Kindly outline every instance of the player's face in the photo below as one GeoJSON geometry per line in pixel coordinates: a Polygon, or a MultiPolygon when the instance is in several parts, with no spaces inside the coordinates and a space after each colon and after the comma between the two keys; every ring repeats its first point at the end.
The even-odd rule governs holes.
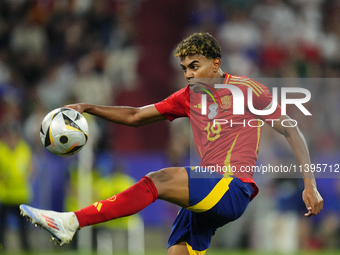
{"type": "Polygon", "coordinates": [[[184,76],[189,83],[191,78],[213,78],[215,73],[214,72],[216,68],[214,64],[214,59],[209,59],[202,55],[198,54],[190,56],[186,56],[185,58],[181,58],[180,64],[184,72],[184,76]]]}
{"type": "Polygon", "coordinates": [[[191,84],[190,80],[195,78],[196,79],[202,78],[202,82],[211,86],[213,86],[209,80],[213,81],[213,79],[219,77],[218,71],[221,63],[219,59],[211,59],[199,54],[189,56],[184,57],[186,58],[181,58],[180,64],[184,72],[185,79],[187,80],[188,84],[190,84],[192,89],[196,92],[194,88],[202,85],[196,84],[191,84]]]}

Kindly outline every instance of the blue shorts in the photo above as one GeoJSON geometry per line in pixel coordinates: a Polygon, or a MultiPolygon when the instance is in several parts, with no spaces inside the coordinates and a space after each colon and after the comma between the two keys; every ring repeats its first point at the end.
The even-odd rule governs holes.
{"type": "Polygon", "coordinates": [[[211,239],[218,227],[222,226],[229,222],[234,221],[242,215],[250,201],[250,198],[254,190],[250,183],[245,183],[234,177],[224,177],[218,173],[200,173],[199,179],[195,172],[195,178],[191,177],[190,173],[195,168],[185,167],[188,173],[189,187],[189,196],[190,206],[187,208],[181,208],[174,222],[168,243],[168,248],[174,245],[179,241],[186,241],[190,255],[196,250],[196,254],[204,254],[210,245],[211,239]]]}

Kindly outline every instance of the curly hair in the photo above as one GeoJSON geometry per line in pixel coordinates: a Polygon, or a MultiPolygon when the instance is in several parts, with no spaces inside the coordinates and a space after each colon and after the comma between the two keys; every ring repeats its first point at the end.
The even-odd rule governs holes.
{"type": "Polygon", "coordinates": [[[213,59],[222,57],[221,50],[221,48],[218,42],[213,36],[208,33],[195,33],[190,36],[179,43],[173,54],[174,54],[175,57],[179,57],[182,58],[187,56],[191,56],[196,54],[200,54],[206,57],[207,58],[213,58],[213,59]]]}

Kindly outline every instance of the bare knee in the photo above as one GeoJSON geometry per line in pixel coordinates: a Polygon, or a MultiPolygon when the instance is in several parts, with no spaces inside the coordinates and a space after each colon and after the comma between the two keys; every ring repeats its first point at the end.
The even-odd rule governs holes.
{"type": "Polygon", "coordinates": [[[153,182],[158,192],[158,198],[177,204],[181,206],[188,206],[189,202],[188,178],[188,175],[185,168],[181,167],[175,167],[171,168],[165,168],[159,171],[151,172],[147,175],[153,182]]]}
{"type": "Polygon", "coordinates": [[[170,168],[165,168],[160,170],[148,173],[146,176],[150,178],[155,184],[156,186],[156,183],[165,183],[172,180],[173,176],[172,171],[169,171],[170,168]]]}
{"type": "Polygon", "coordinates": [[[176,184],[180,184],[180,185],[184,182],[186,185],[187,181],[187,173],[184,167],[172,167],[170,168],[166,168],[156,171],[148,173],[147,176],[148,177],[153,181],[156,186],[159,185],[165,185],[169,184],[171,185],[176,184]]]}
{"type": "Polygon", "coordinates": [[[168,193],[169,189],[170,186],[171,188],[171,182],[173,181],[174,177],[172,171],[168,169],[170,168],[167,168],[148,173],[147,176],[148,177],[151,179],[156,187],[160,198],[162,199],[164,194],[168,193]]]}

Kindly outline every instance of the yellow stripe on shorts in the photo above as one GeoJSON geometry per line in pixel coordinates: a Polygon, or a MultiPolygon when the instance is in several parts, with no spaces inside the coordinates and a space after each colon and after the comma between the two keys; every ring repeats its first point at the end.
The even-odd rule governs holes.
{"type": "Polygon", "coordinates": [[[206,253],[207,249],[203,251],[197,251],[193,250],[191,246],[187,243],[186,244],[187,248],[189,253],[189,255],[204,255],[206,253]]]}
{"type": "Polygon", "coordinates": [[[230,182],[234,179],[231,177],[227,177],[229,178],[222,178],[216,185],[208,195],[201,201],[195,205],[185,208],[187,209],[197,213],[201,213],[211,209],[212,207],[216,205],[227,191],[228,191],[230,182]]]}

